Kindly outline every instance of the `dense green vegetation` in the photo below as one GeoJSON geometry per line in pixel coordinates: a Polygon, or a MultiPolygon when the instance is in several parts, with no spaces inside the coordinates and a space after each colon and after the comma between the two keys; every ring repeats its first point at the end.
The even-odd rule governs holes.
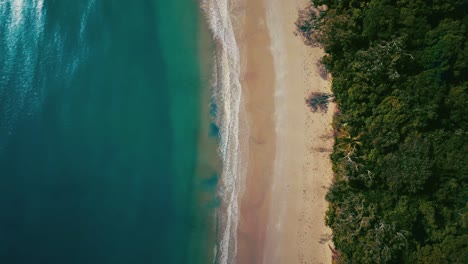
{"type": "Polygon", "coordinates": [[[326,52],[323,62],[333,77],[332,89],[339,109],[334,118],[336,137],[332,158],[335,179],[327,195],[329,206],[325,221],[333,230],[335,247],[341,252],[340,263],[468,263],[468,158],[467,126],[468,122],[468,46],[467,42],[468,24],[468,1],[464,0],[315,0],[315,5],[302,10],[296,26],[308,45],[322,44],[326,52]]]}

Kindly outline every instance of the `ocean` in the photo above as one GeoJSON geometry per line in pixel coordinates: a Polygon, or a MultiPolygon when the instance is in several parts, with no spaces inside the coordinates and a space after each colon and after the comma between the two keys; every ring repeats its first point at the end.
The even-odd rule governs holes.
{"type": "MultiPolygon", "coordinates": [[[[210,107],[210,102],[220,97],[213,91],[219,84],[210,72],[216,57],[208,28],[197,0],[140,0],[132,1],[110,0],[0,0],[0,263],[89,264],[150,263],[210,263],[219,258],[220,231],[225,230],[225,224],[218,224],[220,206],[230,185],[218,179],[238,164],[220,166],[226,159],[228,142],[223,136],[225,120],[210,107]],[[217,151],[218,142],[225,147],[217,151]]],[[[235,101],[227,98],[223,103],[235,101]]]]}

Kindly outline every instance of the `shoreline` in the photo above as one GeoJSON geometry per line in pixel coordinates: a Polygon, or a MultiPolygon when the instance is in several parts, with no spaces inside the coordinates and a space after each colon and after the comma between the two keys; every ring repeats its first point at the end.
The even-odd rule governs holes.
{"type": "Polygon", "coordinates": [[[223,164],[218,190],[221,203],[217,211],[217,231],[218,243],[215,249],[217,262],[224,263],[331,263],[331,230],[325,226],[325,212],[328,206],[325,196],[333,176],[329,154],[333,145],[332,129],[331,125],[334,108],[332,103],[327,114],[312,113],[304,101],[313,92],[330,92],[330,81],[323,76],[318,62],[324,54],[322,49],[306,46],[300,37],[294,34],[298,10],[307,4],[308,0],[297,0],[292,3],[283,3],[278,0],[257,0],[232,3],[228,0],[206,0],[201,3],[213,36],[215,47],[213,81],[213,100],[216,105],[216,120],[219,130],[219,151],[223,164]]]}
{"type": "Polygon", "coordinates": [[[217,242],[213,252],[217,263],[234,263],[237,253],[237,227],[239,219],[239,202],[242,190],[246,159],[248,155],[248,147],[240,140],[244,135],[248,135],[248,126],[243,125],[242,117],[244,110],[240,80],[241,70],[240,52],[237,43],[236,35],[243,34],[238,26],[242,24],[243,18],[242,13],[235,11],[236,6],[232,6],[229,0],[201,0],[201,8],[205,15],[212,37],[215,48],[213,56],[214,64],[211,81],[213,107],[211,111],[214,116],[218,134],[218,154],[222,162],[221,176],[217,185],[217,196],[219,200],[219,206],[216,212],[216,230],[217,242]],[[234,27],[239,30],[234,31],[234,27]]]}
{"type": "Polygon", "coordinates": [[[212,128],[213,117],[210,113],[210,109],[212,88],[210,84],[212,71],[214,65],[213,52],[214,44],[207,23],[206,18],[199,6],[198,29],[198,54],[200,67],[199,71],[200,75],[200,106],[199,110],[200,122],[200,131],[198,137],[198,148],[197,165],[195,169],[196,175],[193,180],[193,185],[196,190],[192,198],[197,201],[198,206],[192,209],[196,225],[202,227],[204,233],[192,233],[189,242],[189,259],[194,263],[206,263],[209,261],[214,264],[215,252],[208,247],[216,243],[216,208],[217,204],[216,189],[216,185],[219,180],[219,174],[222,166],[220,158],[217,151],[218,144],[216,135],[213,135],[212,128]]]}

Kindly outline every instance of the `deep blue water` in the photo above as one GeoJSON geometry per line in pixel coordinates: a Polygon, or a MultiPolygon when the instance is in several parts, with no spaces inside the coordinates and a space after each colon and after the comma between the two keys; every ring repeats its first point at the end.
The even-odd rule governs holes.
{"type": "MultiPolygon", "coordinates": [[[[0,263],[81,263],[206,263],[212,251],[212,228],[208,227],[211,211],[210,207],[199,206],[198,192],[212,192],[214,188],[198,188],[199,148],[202,81],[200,75],[199,50],[199,18],[198,2],[194,0],[163,1],[159,0],[0,0],[0,263]]],[[[210,174],[207,185],[216,185],[216,178],[210,174]]]]}

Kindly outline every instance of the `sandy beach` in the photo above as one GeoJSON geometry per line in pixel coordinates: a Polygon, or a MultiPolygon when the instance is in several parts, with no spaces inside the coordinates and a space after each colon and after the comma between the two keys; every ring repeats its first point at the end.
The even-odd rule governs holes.
{"type": "Polygon", "coordinates": [[[327,206],[325,195],[332,178],[332,171],[329,155],[333,146],[331,124],[335,106],[331,105],[327,113],[312,113],[305,103],[306,97],[312,92],[330,92],[330,82],[320,71],[319,61],[323,54],[322,49],[304,46],[300,37],[294,34],[298,9],[304,6],[309,1],[251,0],[244,4],[245,20],[242,30],[243,34],[238,39],[243,61],[242,80],[243,97],[246,113],[245,118],[249,127],[249,137],[239,139],[248,143],[249,154],[247,172],[240,208],[240,220],[238,230],[238,246],[237,263],[331,263],[331,231],[325,226],[324,219],[327,206]]]}
{"type": "Polygon", "coordinates": [[[275,84],[273,58],[269,48],[270,42],[265,16],[265,8],[262,1],[246,1],[242,9],[245,15],[242,31],[242,36],[237,35],[239,47],[241,52],[242,70],[241,74],[242,78],[241,82],[246,113],[245,118],[249,127],[248,137],[240,140],[248,142],[248,164],[240,210],[240,215],[238,231],[238,246],[237,263],[262,263],[262,254],[265,242],[265,225],[267,221],[270,199],[268,189],[271,184],[273,172],[276,142],[274,116],[274,88],[275,84]]]}

